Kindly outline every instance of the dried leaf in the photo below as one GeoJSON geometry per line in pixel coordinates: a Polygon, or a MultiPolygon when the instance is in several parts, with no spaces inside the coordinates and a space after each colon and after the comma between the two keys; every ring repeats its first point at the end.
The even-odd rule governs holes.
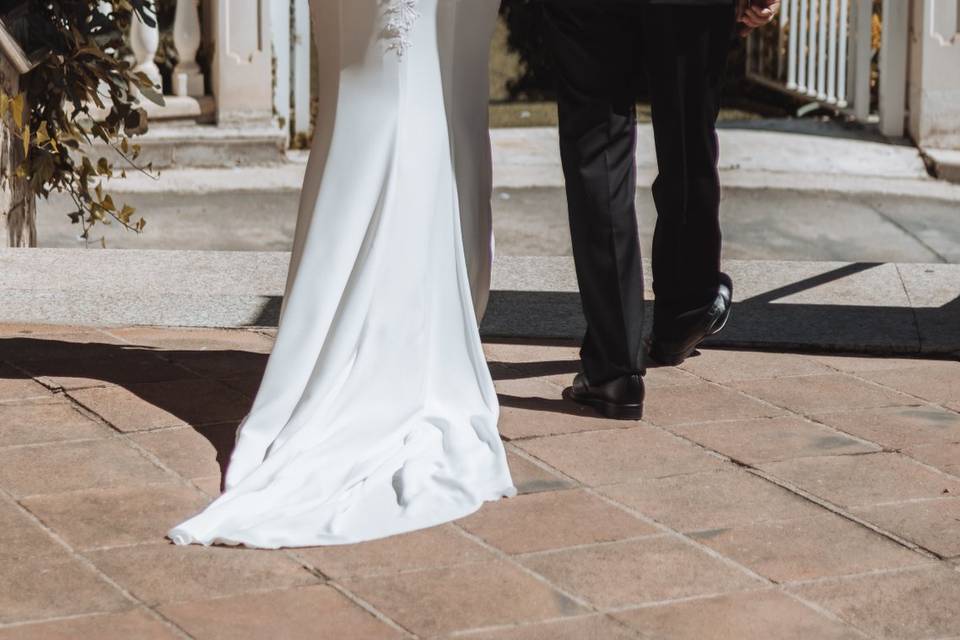
{"type": "Polygon", "coordinates": [[[10,105],[11,115],[15,124],[17,129],[22,129],[24,125],[25,94],[21,93],[11,101],[10,105]]]}

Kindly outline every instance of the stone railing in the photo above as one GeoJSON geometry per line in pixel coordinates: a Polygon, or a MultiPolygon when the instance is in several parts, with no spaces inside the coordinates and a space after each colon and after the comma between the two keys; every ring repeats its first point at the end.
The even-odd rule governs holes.
{"type": "MultiPolygon", "coordinates": [[[[176,0],[174,20],[172,26],[172,42],[179,62],[173,70],[165,107],[145,106],[153,119],[192,119],[226,126],[263,127],[276,129],[273,100],[274,87],[271,55],[270,6],[273,0],[176,0]],[[197,61],[197,52],[203,46],[207,64],[202,68],[197,61]]],[[[136,20],[129,38],[137,68],[160,84],[160,73],[156,61],[161,39],[160,27],[150,27],[136,20]]]]}
{"type": "MultiPolygon", "coordinates": [[[[173,95],[182,97],[187,96],[197,97],[205,95],[204,78],[203,73],[196,59],[201,43],[201,32],[198,0],[177,0],[173,32],[173,40],[180,62],[175,68],[173,76],[173,95]]],[[[137,70],[144,72],[159,85],[160,81],[160,72],[155,61],[160,42],[160,26],[151,27],[139,21],[134,21],[131,29],[130,42],[136,60],[137,70]]]]}
{"type": "MultiPolygon", "coordinates": [[[[214,101],[207,94],[204,72],[197,60],[197,54],[202,43],[203,33],[201,28],[199,0],[176,0],[175,18],[172,27],[173,43],[179,61],[172,73],[172,90],[167,97],[165,107],[147,106],[152,116],[160,119],[169,118],[199,118],[212,115],[214,101]]],[[[150,26],[138,20],[133,20],[129,39],[137,70],[146,74],[162,91],[162,79],[156,60],[161,41],[161,25],[150,26]]]]}

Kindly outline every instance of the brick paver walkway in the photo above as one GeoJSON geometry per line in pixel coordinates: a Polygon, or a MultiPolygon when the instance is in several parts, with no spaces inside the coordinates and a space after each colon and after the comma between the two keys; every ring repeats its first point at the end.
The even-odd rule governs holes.
{"type": "Polygon", "coordinates": [[[488,344],[488,354],[503,403],[502,431],[521,495],[457,523],[395,539],[351,547],[269,552],[219,548],[176,548],[162,539],[168,527],[197,510],[218,492],[221,465],[264,367],[272,341],[268,332],[4,327],[0,355],[0,639],[304,638],[317,639],[465,637],[483,639],[750,639],[960,638],[960,362],[707,351],[681,368],[650,371],[646,421],[628,424],[598,419],[559,399],[576,368],[576,350],[568,345],[488,344]]]}

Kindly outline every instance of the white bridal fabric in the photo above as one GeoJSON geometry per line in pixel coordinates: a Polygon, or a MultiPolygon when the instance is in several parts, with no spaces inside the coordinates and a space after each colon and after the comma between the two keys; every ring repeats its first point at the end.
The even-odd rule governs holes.
{"type": "Polygon", "coordinates": [[[516,494],[497,427],[499,408],[480,343],[476,317],[486,304],[491,256],[489,143],[486,112],[488,47],[497,13],[498,0],[312,0],[312,8],[318,43],[322,102],[305,183],[279,333],[253,408],[241,425],[222,496],[201,513],[168,533],[176,544],[237,544],[265,548],[344,544],[380,538],[448,522],[476,511],[485,502],[516,494]]]}

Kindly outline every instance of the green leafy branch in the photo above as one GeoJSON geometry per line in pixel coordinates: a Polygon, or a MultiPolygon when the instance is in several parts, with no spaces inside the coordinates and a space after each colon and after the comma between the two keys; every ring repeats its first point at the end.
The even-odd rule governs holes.
{"type": "Polygon", "coordinates": [[[142,217],[134,221],[135,208],[127,204],[117,205],[106,189],[110,179],[126,177],[128,168],[156,177],[151,165],[139,165],[140,147],[130,139],[147,131],[147,115],[141,104],[141,97],[162,105],[164,100],[145,74],[134,71],[132,63],[120,54],[125,50],[124,37],[134,19],[155,27],[155,17],[146,0],[112,0],[107,11],[98,0],[56,0],[30,4],[31,29],[37,29],[50,52],[40,65],[21,79],[21,94],[14,96],[0,94],[0,116],[23,147],[24,159],[14,174],[25,180],[34,196],[46,199],[53,193],[67,193],[76,208],[68,214],[72,222],[83,225],[82,237],[87,238],[94,225],[116,223],[139,234],[146,225],[142,217]],[[113,149],[122,166],[93,152],[97,141],[113,149]]]}

